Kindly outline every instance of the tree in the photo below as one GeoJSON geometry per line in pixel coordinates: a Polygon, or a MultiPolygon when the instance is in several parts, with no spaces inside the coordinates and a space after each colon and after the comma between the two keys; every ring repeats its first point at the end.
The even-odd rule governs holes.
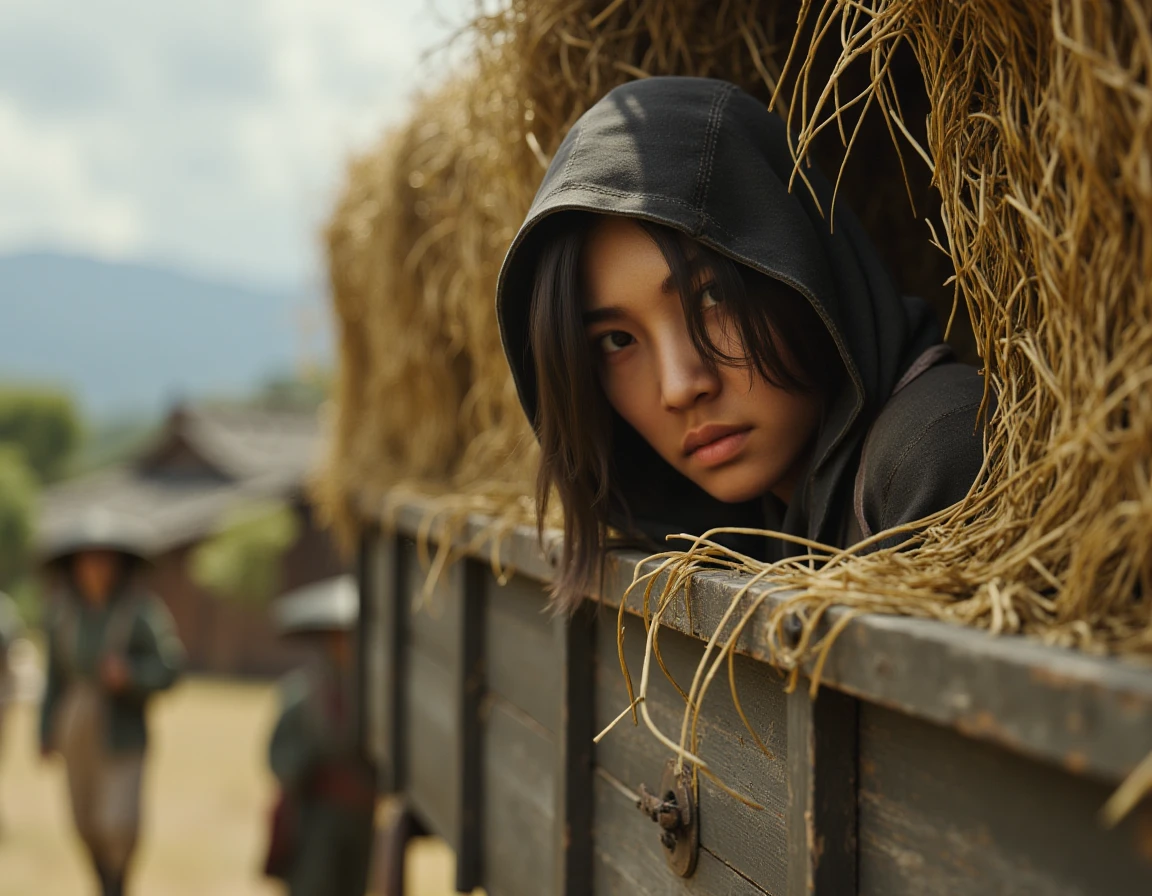
{"type": "Polygon", "coordinates": [[[311,370],[300,374],[292,373],[270,376],[260,385],[252,399],[253,406],[269,410],[312,410],[318,408],[330,395],[332,386],[331,375],[323,370],[311,370]]]}
{"type": "Polygon", "coordinates": [[[69,393],[49,387],[15,386],[0,386],[0,444],[15,445],[22,451],[25,460],[41,483],[53,482],[64,473],[67,462],[80,440],[81,428],[75,405],[69,393]]]}
{"type": "Polygon", "coordinates": [[[38,489],[36,477],[25,461],[23,453],[18,447],[0,445],[0,589],[10,589],[28,570],[30,548],[33,535],[33,517],[38,489]]]}
{"type": "Polygon", "coordinates": [[[301,525],[291,507],[282,502],[259,502],[245,505],[228,514],[220,529],[196,548],[190,559],[190,575],[195,582],[224,598],[257,606],[267,601],[279,590],[281,582],[280,573],[283,554],[295,542],[301,525]]]}

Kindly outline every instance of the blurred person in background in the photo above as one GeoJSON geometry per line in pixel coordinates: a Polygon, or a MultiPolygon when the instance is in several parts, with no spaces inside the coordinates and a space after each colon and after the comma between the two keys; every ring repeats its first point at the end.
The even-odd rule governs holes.
{"type": "Polygon", "coordinates": [[[82,516],[71,530],[58,536],[43,552],[44,567],[52,579],[46,616],[47,674],[41,715],[40,740],[42,756],[63,755],[75,829],[88,850],[104,896],[122,896],[139,831],[142,769],[147,746],[146,707],[151,696],[175,683],[183,663],[183,650],[166,607],[143,587],[142,574],[147,564],[146,537],[131,521],[96,510],[82,516]]]}
{"type": "MultiPolygon", "coordinates": [[[[6,593],[0,591],[0,755],[2,755],[4,728],[4,719],[7,706],[15,697],[15,682],[14,671],[10,662],[12,645],[21,637],[23,630],[22,622],[15,603],[6,593]]],[[[3,836],[4,815],[0,809],[0,836],[3,836]]]]}
{"type": "Polygon", "coordinates": [[[356,708],[356,665],[354,635],[358,617],[358,595],[353,577],[342,576],[291,592],[277,601],[276,622],[281,633],[310,645],[313,660],[287,677],[281,687],[281,711],[270,742],[269,761],[281,790],[274,814],[265,873],[285,880],[290,896],[362,896],[366,891],[372,847],[376,794],[376,773],[362,746],[356,708]]]}

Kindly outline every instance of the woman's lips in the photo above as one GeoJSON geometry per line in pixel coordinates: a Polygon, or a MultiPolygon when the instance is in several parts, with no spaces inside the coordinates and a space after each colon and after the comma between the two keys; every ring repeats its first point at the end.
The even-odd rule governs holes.
{"type": "Polygon", "coordinates": [[[718,433],[705,433],[704,437],[709,439],[690,451],[689,455],[693,461],[705,467],[714,467],[730,461],[743,449],[750,433],[750,429],[738,429],[726,428],[718,433]]]}

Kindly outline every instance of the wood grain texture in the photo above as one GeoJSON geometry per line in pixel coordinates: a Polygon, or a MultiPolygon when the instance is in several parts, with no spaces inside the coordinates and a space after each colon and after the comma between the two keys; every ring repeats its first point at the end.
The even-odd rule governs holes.
{"type": "Polygon", "coordinates": [[[554,734],[557,730],[561,708],[563,657],[558,646],[551,616],[545,613],[546,595],[540,583],[516,575],[504,586],[498,585],[491,573],[486,571],[488,618],[486,628],[487,681],[489,689],[515,705],[554,734]]]}
{"type": "Polygon", "coordinates": [[[556,651],[555,662],[561,669],[561,693],[557,702],[559,719],[554,762],[556,767],[554,804],[557,816],[553,832],[556,856],[553,892],[560,896],[589,896],[592,891],[593,834],[595,822],[592,789],[593,784],[595,717],[596,607],[586,601],[570,618],[555,617],[552,621],[556,651]]]}
{"type": "MultiPolygon", "coordinates": [[[[705,697],[698,729],[700,754],[724,783],[765,807],[757,811],[742,804],[701,775],[699,782],[700,842],[711,854],[769,892],[783,893],[787,880],[788,855],[785,818],[788,805],[786,704],[780,677],[767,666],[738,657],[736,664],[738,691],[744,711],[774,758],[765,757],[745,728],[731,699],[726,675],[718,678],[705,697]]],[[[596,765],[636,791],[643,782],[651,789],[659,785],[664,762],[672,753],[659,745],[644,726],[635,726],[626,718],[596,746],[596,765]]],[[[596,708],[598,730],[629,704],[618,662],[615,625],[602,619],[597,631],[596,708]]],[[[678,740],[684,703],[657,667],[653,669],[648,705],[649,712],[662,731],[678,740]]],[[[668,630],[660,636],[661,653],[672,675],[687,691],[704,644],[668,630]]],[[[645,636],[641,622],[633,618],[625,628],[626,656],[638,687],[645,636]]],[[[659,849],[659,829],[633,807],[635,834],[659,849]]],[[[599,852],[609,851],[611,842],[601,839],[602,819],[597,813],[595,827],[599,852]]]]}
{"type": "Polygon", "coordinates": [[[789,795],[788,822],[788,896],[838,896],[857,892],[857,764],[858,720],[857,703],[853,698],[832,690],[822,690],[814,701],[804,681],[787,697],[788,717],[789,795]]]}
{"type": "Polygon", "coordinates": [[[377,764],[379,785],[382,792],[389,793],[395,790],[391,736],[394,725],[394,667],[395,657],[390,630],[394,593],[394,539],[383,535],[377,525],[366,526],[361,535],[357,572],[360,600],[360,625],[358,630],[359,710],[362,722],[361,741],[368,755],[377,764]]]}
{"type": "Polygon", "coordinates": [[[405,605],[408,629],[406,635],[408,642],[432,656],[437,656],[448,669],[459,661],[459,646],[462,642],[463,609],[462,605],[464,562],[458,561],[450,565],[436,581],[428,594],[423,594],[428,572],[420,564],[415,544],[405,538],[400,547],[403,553],[401,591],[405,605]]]}
{"type": "Polygon", "coordinates": [[[404,789],[416,812],[429,830],[446,840],[454,850],[458,850],[460,777],[461,771],[457,752],[460,736],[456,678],[439,660],[410,645],[407,652],[405,748],[408,769],[404,789]]]}
{"type": "Polygon", "coordinates": [[[861,896],[918,896],[929,893],[969,896],[1142,896],[1152,893],[1152,806],[1143,805],[1115,831],[1103,831],[1095,818],[1110,789],[945,730],[882,708],[861,706],[860,744],[859,865],[861,896]]]}
{"type": "MultiPolygon", "coordinates": [[[[1122,661],[1053,648],[1020,638],[994,638],[981,631],[929,621],[895,617],[865,616],[848,623],[830,654],[822,678],[829,685],[870,702],[883,705],[1073,771],[1115,783],[1124,777],[1143,759],[1152,740],[1152,673],[1122,661]]],[[[740,577],[717,573],[701,575],[692,589],[692,619],[680,608],[668,615],[669,626],[707,639],[743,581],[740,577]]],[[[495,552],[502,562],[543,583],[552,580],[557,543],[542,553],[534,530],[524,526],[504,536],[495,552]]],[[[619,551],[608,556],[603,602],[614,607],[645,557],[637,552],[619,551]]],[[[765,661],[769,660],[764,622],[777,599],[771,598],[752,620],[737,648],[746,655],[765,661]]],[[[415,499],[399,509],[396,522],[401,531],[414,533],[429,509],[415,499]]],[[[464,549],[489,521],[476,516],[457,535],[457,545],[464,549]]],[[[378,503],[363,505],[369,518],[378,511],[378,503]]],[[[835,610],[826,617],[830,625],[839,615],[835,610]]],[[[638,610],[638,597],[628,607],[638,610]]]]}
{"type": "Polygon", "coordinates": [[[482,716],[487,693],[485,652],[488,602],[487,569],[476,560],[470,558],[463,561],[462,592],[458,599],[461,623],[459,628],[458,661],[456,673],[459,737],[456,747],[456,763],[459,769],[457,852],[456,887],[459,892],[468,892],[482,884],[485,830],[482,820],[485,796],[484,779],[484,762],[486,750],[482,716]]]}
{"type": "Polygon", "coordinates": [[[483,819],[484,837],[484,885],[489,896],[543,896],[554,892],[555,843],[553,833],[555,821],[554,792],[555,743],[550,734],[534,723],[515,707],[497,698],[491,698],[486,706],[483,819]]]}
{"type": "Polygon", "coordinates": [[[676,877],[668,868],[654,825],[639,812],[632,801],[610,782],[606,773],[598,772],[594,777],[595,819],[593,873],[593,891],[596,896],[761,896],[774,891],[758,887],[702,846],[695,873],[689,878],[676,877]]]}

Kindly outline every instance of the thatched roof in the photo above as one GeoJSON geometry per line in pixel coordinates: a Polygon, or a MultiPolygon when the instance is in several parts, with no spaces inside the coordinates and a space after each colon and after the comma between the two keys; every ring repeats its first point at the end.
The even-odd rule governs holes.
{"type": "Polygon", "coordinates": [[[252,499],[293,498],[301,493],[308,475],[318,458],[322,433],[315,413],[273,412],[260,410],[177,407],[170,414],[160,434],[142,454],[126,464],[56,485],[44,493],[38,529],[40,540],[48,540],[86,508],[97,506],[144,521],[153,535],[152,551],[162,551],[197,540],[214,530],[227,510],[252,499]]]}

